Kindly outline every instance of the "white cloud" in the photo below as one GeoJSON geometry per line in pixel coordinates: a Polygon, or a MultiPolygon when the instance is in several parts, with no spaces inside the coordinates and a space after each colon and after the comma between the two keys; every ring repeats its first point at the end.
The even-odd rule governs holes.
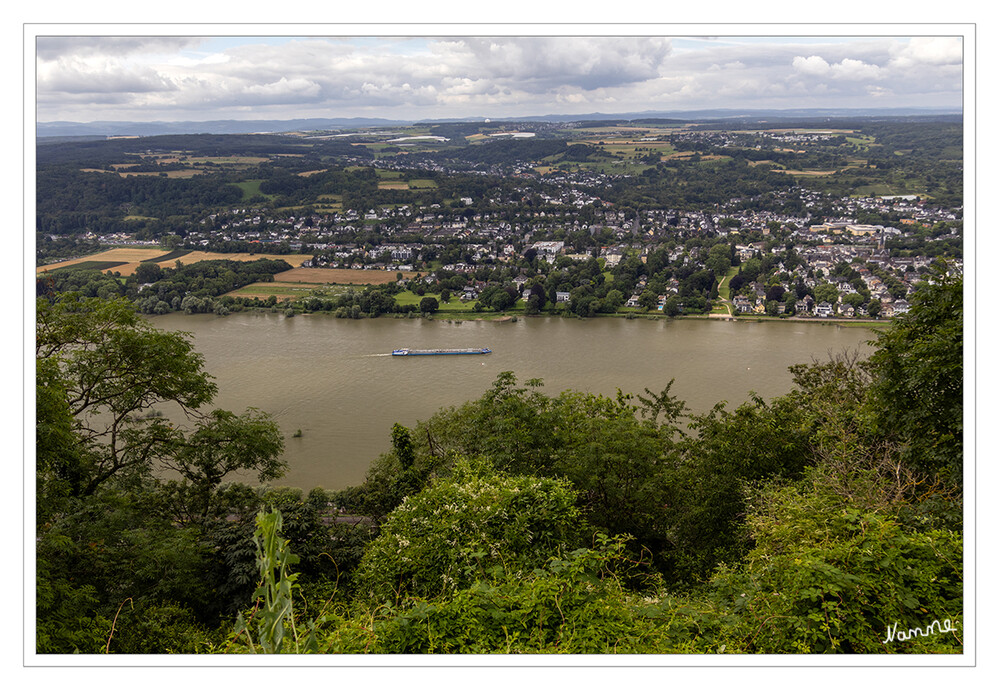
{"type": "Polygon", "coordinates": [[[879,79],[881,76],[881,70],[878,66],[867,64],[859,60],[846,58],[839,63],[835,64],[830,67],[831,74],[835,79],[854,80],[866,80],[879,79]]]}
{"type": "Polygon", "coordinates": [[[243,92],[268,101],[286,101],[293,98],[300,98],[312,99],[320,93],[320,87],[313,81],[301,78],[288,79],[283,77],[277,81],[268,84],[252,85],[245,88],[243,92]]]}
{"type": "Polygon", "coordinates": [[[168,59],[164,64],[182,68],[189,68],[207,65],[212,65],[223,64],[230,61],[231,57],[223,53],[210,53],[200,57],[180,56],[173,57],[168,59]]]}
{"type": "Polygon", "coordinates": [[[807,75],[818,76],[825,76],[830,72],[831,68],[828,62],[820,56],[814,55],[806,57],[796,56],[792,61],[792,65],[797,71],[807,75]]]}
{"type": "Polygon", "coordinates": [[[66,58],[39,65],[37,71],[37,88],[42,92],[85,93],[170,91],[176,89],[171,81],[151,68],[126,63],[112,57],[107,58],[95,56],[86,58],[66,58]]]}
{"type": "Polygon", "coordinates": [[[894,65],[903,68],[918,66],[935,66],[960,64],[963,60],[963,40],[959,37],[915,37],[898,50],[893,60],[894,65]]]}

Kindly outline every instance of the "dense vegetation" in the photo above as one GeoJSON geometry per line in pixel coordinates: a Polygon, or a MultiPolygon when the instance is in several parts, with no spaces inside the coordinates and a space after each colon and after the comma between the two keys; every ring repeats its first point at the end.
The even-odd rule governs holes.
{"type": "Polygon", "coordinates": [[[959,653],[963,650],[962,490],[962,279],[938,274],[912,298],[912,309],[876,338],[876,354],[864,362],[848,354],[793,367],[794,388],[784,396],[694,415],[667,388],[610,398],[572,391],[549,397],[540,382],[503,373],[480,399],[432,414],[413,428],[395,425],[392,451],[374,461],[365,484],[336,493],[255,488],[238,482],[280,478],[282,438],[264,414],[210,409],[216,389],[185,336],[153,330],[128,303],[67,293],[39,298],[37,335],[37,650],[42,653],[255,653],[959,653]],[[189,427],[175,428],[158,414],[171,404],[189,412],[189,427]],[[888,630],[926,629],[935,620],[950,623],[925,635],[888,636],[888,630]]]}

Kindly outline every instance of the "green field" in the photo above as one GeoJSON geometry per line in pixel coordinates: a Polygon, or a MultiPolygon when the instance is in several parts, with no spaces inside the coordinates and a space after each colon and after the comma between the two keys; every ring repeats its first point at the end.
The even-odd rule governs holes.
{"type": "Polygon", "coordinates": [[[437,182],[431,179],[412,179],[408,181],[409,189],[433,189],[437,188],[437,182]]]}
{"type": "Polygon", "coordinates": [[[472,312],[475,301],[462,302],[457,295],[453,295],[447,303],[442,303],[439,294],[433,293],[427,293],[421,296],[411,291],[404,291],[395,295],[396,303],[400,306],[412,305],[418,307],[422,299],[428,297],[432,297],[438,300],[440,307],[439,311],[444,312],[472,312]]]}
{"type": "MultiPolygon", "coordinates": [[[[233,183],[236,187],[240,188],[243,192],[243,200],[248,199],[261,193],[260,190],[260,186],[263,180],[259,179],[252,179],[254,180],[249,180],[233,183]]],[[[274,200],[275,195],[266,195],[262,195],[269,200],[274,200]]]]}

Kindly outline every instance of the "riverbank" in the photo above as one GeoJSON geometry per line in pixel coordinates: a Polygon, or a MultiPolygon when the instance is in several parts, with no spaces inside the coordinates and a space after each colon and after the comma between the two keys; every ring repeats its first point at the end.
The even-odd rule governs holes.
{"type": "MultiPolygon", "coordinates": [[[[776,322],[828,324],[834,324],[840,326],[849,327],[884,328],[890,326],[891,320],[858,319],[829,317],[800,317],[796,316],[784,317],[776,317],[759,315],[735,316],[729,316],[722,314],[708,314],[707,318],[729,321],[756,322],[765,322],[769,323],[776,322]]],[[[698,318],[693,316],[680,318],[698,318]]]]}
{"type": "MultiPolygon", "coordinates": [[[[523,312],[512,313],[504,312],[472,312],[466,311],[454,312],[440,311],[419,317],[438,321],[444,320],[449,322],[476,321],[507,322],[519,319],[554,318],[583,321],[591,319],[611,318],[631,320],[640,319],[658,321],[711,320],[751,323],[772,322],[831,324],[848,327],[886,328],[891,320],[856,319],[829,317],[804,317],[794,316],[776,317],[761,315],[733,315],[716,313],[669,316],[660,313],[626,312],[605,313],[584,317],[571,313],[543,313],[528,315],[523,312]]],[[[397,314],[394,318],[407,318],[407,315],[397,314]]]]}
{"type": "MultiPolygon", "coordinates": [[[[890,325],[892,319],[857,319],[830,317],[771,316],[759,314],[735,315],[715,312],[711,313],[670,316],[658,312],[622,311],[611,313],[599,313],[584,317],[567,311],[551,313],[526,314],[523,309],[499,312],[466,310],[447,310],[441,309],[433,313],[386,313],[377,317],[361,316],[361,320],[379,319],[400,320],[411,320],[415,319],[459,324],[463,322],[491,322],[495,323],[514,322],[520,319],[530,320],[555,318],[571,321],[583,321],[605,319],[643,320],[669,322],[674,321],[702,321],[706,320],[749,323],[778,322],[836,325],[841,327],[883,329],[890,325]]],[[[327,311],[301,311],[284,308],[250,308],[239,310],[244,313],[277,313],[287,316],[333,316],[327,311]]]]}

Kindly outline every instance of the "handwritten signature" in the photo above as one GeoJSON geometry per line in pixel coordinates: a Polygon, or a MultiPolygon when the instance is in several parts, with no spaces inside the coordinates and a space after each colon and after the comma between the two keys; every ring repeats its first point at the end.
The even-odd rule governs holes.
{"type": "Polygon", "coordinates": [[[924,628],[910,628],[906,630],[898,630],[899,623],[897,622],[888,628],[885,643],[896,641],[906,641],[919,636],[928,637],[932,635],[950,632],[955,632],[956,628],[952,627],[951,619],[944,619],[943,624],[936,620],[924,628]]]}

